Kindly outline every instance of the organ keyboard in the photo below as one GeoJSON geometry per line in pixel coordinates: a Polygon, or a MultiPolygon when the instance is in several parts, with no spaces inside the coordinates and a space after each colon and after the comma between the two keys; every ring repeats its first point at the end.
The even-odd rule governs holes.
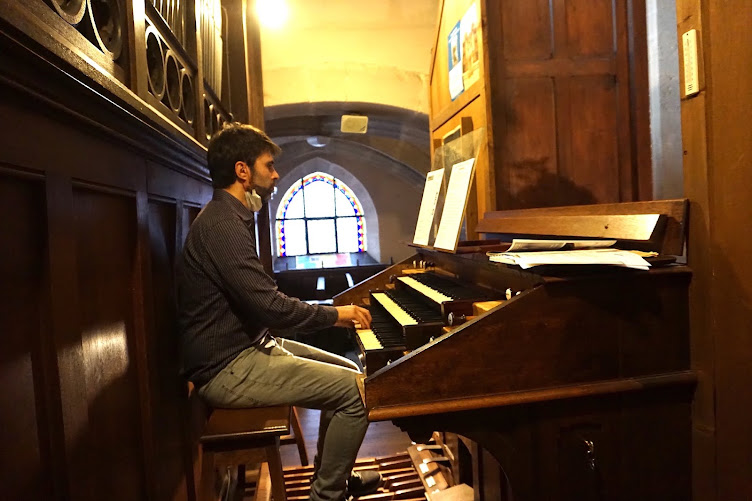
{"type": "MultiPolygon", "coordinates": [[[[593,489],[605,489],[602,499],[689,499],[690,407],[696,376],[689,366],[687,293],[692,272],[685,266],[669,265],[643,271],[603,267],[547,267],[522,270],[515,266],[490,262],[484,254],[451,254],[422,248],[414,255],[335,297],[334,304],[367,304],[374,317],[373,329],[356,333],[365,375],[361,389],[369,420],[392,420],[419,441],[434,431],[454,432],[486,448],[501,465],[517,499],[600,499],[593,489]],[[557,472],[578,469],[582,463],[571,486],[557,472]],[[560,498],[540,486],[556,486],[566,482],[560,498]],[[650,476],[654,470],[677,481],[668,484],[650,476]],[[431,270],[414,270],[414,262],[434,263],[431,270]],[[458,326],[447,326],[449,316],[468,320],[458,326]],[[643,483],[629,482],[629,478],[649,478],[643,483]],[[595,461],[587,450],[599,451],[595,461]],[[460,292],[436,284],[456,286],[460,292]]],[[[682,253],[687,200],[673,200],[488,213],[477,227],[483,234],[500,238],[541,235],[534,224],[545,222],[545,234],[552,237],[615,238],[622,247],[676,255],[682,253]],[[608,219],[619,215],[619,234],[614,235],[608,219]],[[659,218],[636,217],[646,214],[662,214],[659,218]],[[635,214],[634,225],[624,218],[635,214]],[[655,227],[642,227],[648,218],[655,227]]]]}
{"type": "Polygon", "coordinates": [[[449,317],[471,312],[473,301],[485,301],[490,295],[476,287],[459,284],[448,277],[442,277],[431,271],[413,270],[410,276],[391,277],[390,284],[384,285],[390,289],[370,291],[370,297],[366,302],[373,318],[371,329],[365,330],[356,330],[355,338],[360,351],[360,359],[366,373],[371,373],[399,358],[410,350],[417,348],[441,335],[449,317]]]}
{"type": "Polygon", "coordinates": [[[398,280],[417,291],[421,293],[436,303],[440,304],[446,301],[450,301],[452,298],[426,285],[412,277],[399,277],[398,280]]]}
{"type": "Polygon", "coordinates": [[[409,312],[404,310],[402,306],[396,302],[385,292],[379,292],[377,293],[372,293],[372,298],[380,304],[401,326],[416,325],[420,322],[412,316],[409,312]]]}

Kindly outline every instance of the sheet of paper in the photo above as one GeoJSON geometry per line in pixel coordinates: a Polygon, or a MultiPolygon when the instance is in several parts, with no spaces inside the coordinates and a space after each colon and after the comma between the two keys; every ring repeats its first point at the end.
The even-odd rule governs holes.
{"type": "Polygon", "coordinates": [[[471,181],[472,181],[474,158],[455,164],[452,168],[443,209],[434,247],[452,251],[456,250],[460,232],[471,181]]]}
{"type": "Polygon", "coordinates": [[[651,265],[637,254],[629,251],[614,249],[589,249],[587,250],[551,251],[488,253],[490,261],[508,264],[515,264],[524,269],[542,265],[590,265],[595,264],[621,266],[635,269],[648,270],[651,265]]]}
{"type": "Polygon", "coordinates": [[[420,207],[414,236],[413,243],[419,245],[428,245],[431,229],[433,223],[436,207],[442,184],[444,173],[444,168],[427,173],[426,181],[420,207]]]}
{"type": "Polygon", "coordinates": [[[613,246],[617,240],[569,240],[527,239],[513,239],[512,244],[506,252],[510,252],[522,250],[538,250],[542,251],[549,250],[554,250],[566,248],[573,249],[586,249],[605,248],[613,246]]]}

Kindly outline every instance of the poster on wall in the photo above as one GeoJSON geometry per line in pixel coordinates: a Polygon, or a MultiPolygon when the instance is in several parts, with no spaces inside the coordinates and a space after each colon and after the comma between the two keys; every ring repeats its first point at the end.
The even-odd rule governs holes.
{"type": "Polygon", "coordinates": [[[481,34],[478,3],[474,2],[467,11],[463,17],[460,23],[461,55],[463,88],[467,89],[480,79],[480,58],[481,34]]]}
{"type": "Polygon", "coordinates": [[[460,42],[461,22],[458,22],[451,31],[448,38],[448,63],[449,89],[452,101],[464,91],[463,83],[463,74],[461,46],[460,42]]]}

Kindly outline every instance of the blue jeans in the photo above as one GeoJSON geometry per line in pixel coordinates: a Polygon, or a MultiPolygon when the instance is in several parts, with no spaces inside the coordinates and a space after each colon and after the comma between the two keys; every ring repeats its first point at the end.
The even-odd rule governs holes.
{"type": "Polygon", "coordinates": [[[245,350],[197,392],[210,406],[224,408],[238,408],[280,405],[284,404],[322,410],[321,415],[314,477],[309,498],[314,501],[340,501],[345,497],[346,484],[368,425],[364,406],[358,390],[357,380],[361,375],[356,364],[344,358],[295,341],[267,336],[261,343],[245,350]]]}

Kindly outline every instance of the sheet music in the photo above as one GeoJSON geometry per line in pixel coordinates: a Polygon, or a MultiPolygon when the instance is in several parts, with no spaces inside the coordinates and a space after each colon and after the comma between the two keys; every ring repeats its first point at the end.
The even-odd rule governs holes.
{"type": "Polygon", "coordinates": [[[586,249],[605,248],[613,246],[617,240],[563,240],[541,239],[513,239],[512,244],[505,252],[522,251],[530,251],[534,250],[541,251],[565,249],[586,249]]]}
{"type": "Polygon", "coordinates": [[[455,251],[458,242],[473,173],[474,158],[455,164],[452,168],[441,218],[435,242],[434,247],[447,250],[455,251]]]}
{"type": "Polygon", "coordinates": [[[414,236],[413,243],[419,245],[428,245],[431,229],[433,222],[437,203],[439,196],[445,169],[443,168],[429,172],[427,175],[414,236]]]}
{"type": "Polygon", "coordinates": [[[488,253],[489,261],[518,265],[523,269],[544,265],[591,265],[596,264],[617,266],[643,270],[648,270],[651,265],[638,254],[630,251],[608,248],[604,249],[592,249],[561,251],[542,251],[520,252],[488,253]]]}

